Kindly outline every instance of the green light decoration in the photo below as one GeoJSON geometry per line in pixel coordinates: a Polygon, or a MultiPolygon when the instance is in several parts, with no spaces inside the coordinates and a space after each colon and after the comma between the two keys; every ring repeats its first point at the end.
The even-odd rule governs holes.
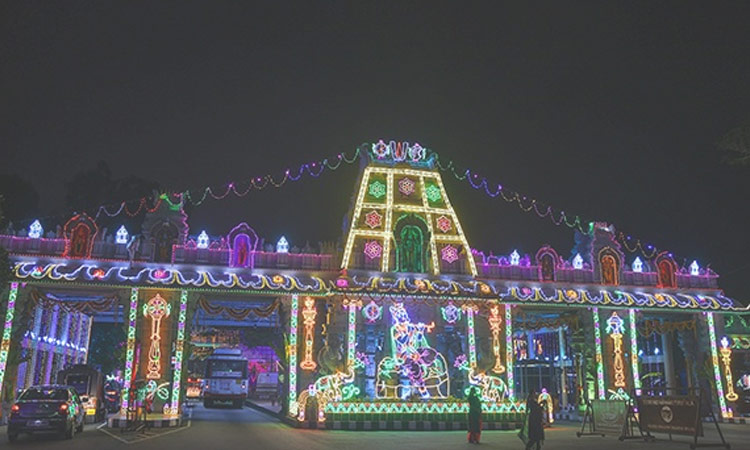
{"type": "Polygon", "coordinates": [[[369,195],[377,199],[380,199],[386,195],[386,185],[378,180],[375,180],[369,184],[368,191],[369,195]]]}
{"type": "Polygon", "coordinates": [[[129,404],[129,396],[133,374],[136,332],[136,323],[138,311],[138,288],[132,288],[129,307],[127,341],[126,356],[126,363],[123,383],[121,407],[120,413],[123,417],[127,416],[127,412],[129,404]]]}
{"type": "Polygon", "coordinates": [[[0,392],[2,392],[3,384],[10,347],[17,295],[19,283],[15,282],[10,283],[10,287],[6,310],[2,340],[0,347],[0,392]]]}
{"type": "Polygon", "coordinates": [[[597,382],[598,398],[602,400],[606,400],[606,394],[604,377],[604,373],[602,349],[601,332],[599,318],[598,308],[594,307],[592,310],[593,321],[594,325],[595,345],[596,358],[597,378],[597,382]]]}
{"type": "Polygon", "coordinates": [[[293,417],[297,415],[297,344],[298,322],[298,295],[292,295],[291,300],[289,346],[288,350],[289,360],[288,369],[289,367],[289,384],[288,407],[289,415],[293,417]]]}
{"type": "Polygon", "coordinates": [[[175,344],[175,367],[173,376],[170,413],[175,415],[179,415],[180,399],[180,394],[182,371],[183,358],[185,334],[186,315],[187,311],[188,291],[183,289],[181,292],[178,317],[178,321],[177,336],[175,344]]]}
{"type": "Polygon", "coordinates": [[[514,355],[512,337],[513,332],[512,311],[512,305],[508,304],[505,304],[505,317],[506,351],[506,361],[507,387],[508,399],[515,402],[514,383],[513,361],[514,355]]]}
{"type": "MultiPolygon", "coordinates": [[[[469,402],[329,402],[325,408],[325,412],[333,414],[434,414],[459,413],[469,413],[469,402]]],[[[505,402],[503,403],[482,403],[482,410],[486,413],[525,413],[525,404],[520,402],[505,402]]]]}
{"type": "Polygon", "coordinates": [[[638,349],[638,345],[637,336],[638,338],[636,323],[636,310],[631,308],[629,311],[629,322],[631,361],[631,366],[633,381],[633,386],[637,395],[640,395],[641,391],[641,382],[639,372],[638,349]]]}
{"type": "Polygon", "coordinates": [[[723,418],[730,418],[732,415],[731,411],[727,409],[722,382],[717,346],[717,340],[713,313],[709,312],[705,314],[709,331],[710,347],[712,358],[712,362],[714,374],[714,381],[721,412],[723,418]]]}
{"type": "Polygon", "coordinates": [[[439,202],[442,198],[441,192],[439,187],[434,184],[428,183],[425,189],[425,193],[429,202],[434,203],[439,202]]]}

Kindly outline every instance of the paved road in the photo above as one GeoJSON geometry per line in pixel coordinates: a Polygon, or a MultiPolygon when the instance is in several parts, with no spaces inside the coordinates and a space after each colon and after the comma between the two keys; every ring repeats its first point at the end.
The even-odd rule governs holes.
{"type": "MultiPolygon", "coordinates": [[[[201,406],[195,406],[189,426],[176,430],[169,430],[165,434],[155,433],[144,436],[127,435],[124,439],[133,441],[129,445],[89,425],[83,433],[76,435],[72,441],[58,440],[52,438],[23,436],[18,442],[11,445],[5,439],[4,427],[0,428],[0,448],[37,449],[63,449],[94,450],[116,448],[122,449],[165,450],[283,449],[288,450],[350,449],[365,450],[427,449],[431,450],[450,449],[473,449],[478,447],[467,444],[464,432],[358,432],[303,430],[293,429],[264,414],[248,408],[241,410],[219,409],[205,409],[201,406]]],[[[634,441],[619,442],[616,438],[585,437],[575,438],[576,424],[558,424],[548,431],[544,450],[572,450],[593,449],[624,450],[646,449],[651,450],[684,450],[688,448],[685,443],[671,443],[664,441],[653,443],[634,441]]],[[[482,434],[482,445],[478,448],[507,449],[523,449],[521,443],[514,432],[489,431],[482,434]]],[[[723,428],[735,450],[750,450],[750,425],[724,425],[723,428]]],[[[113,435],[122,438],[118,431],[113,435]]]]}

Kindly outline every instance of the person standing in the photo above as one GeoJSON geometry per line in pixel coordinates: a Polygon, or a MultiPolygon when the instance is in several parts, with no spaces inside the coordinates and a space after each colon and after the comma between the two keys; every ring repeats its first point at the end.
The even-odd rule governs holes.
{"type": "Polygon", "coordinates": [[[541,444],[544,440],[543,416],[544,416],[542,408],[537,400],[538,394],[532,389],[527,398],[526,406],[527,416],[527,428],[526,433],[528,437],[528,441],[526,443],[526,450],[531,450],[534,445],[535,445],[536,450],[541,450],[541,444]]]}
{"type": "Polygon", "coordinates": [[[476,387],[472,387],[468,397],[469,408],[468,419],[468,442],[470,443],[479,444],[482,426],[481,422],[482,404],[478,394],[478,390],[476,387]]]}

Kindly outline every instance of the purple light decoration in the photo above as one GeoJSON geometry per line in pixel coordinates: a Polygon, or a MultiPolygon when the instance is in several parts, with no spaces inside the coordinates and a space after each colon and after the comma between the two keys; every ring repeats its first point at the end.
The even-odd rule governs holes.
{"type": "Polygon", "coordinates": [[[449,245],[445,245],[441,250],[441,258],[446,262],[450,264],[453,263],[459,259],[458,251],[455,246],[449,245]]]}
{"type": "Polygon", "coordinates": [[[364,253],[368,259],[376,259],[382,257],[382,247],[378,241],[369,241],[365,243],[364,248],[364,253]]]}

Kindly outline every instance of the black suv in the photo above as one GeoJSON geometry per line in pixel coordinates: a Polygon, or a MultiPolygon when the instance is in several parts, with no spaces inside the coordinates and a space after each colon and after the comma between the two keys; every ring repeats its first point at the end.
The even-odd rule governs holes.
{"type": "Polygon", "coordinates": [[[85,412],[78,395],[74,388],[68,386],[49,385],[45,386],[33,386],[25,390],[12,407],[7,429],[8,442],[14,442],[20,433],[33,433],[54,432],[67,439],[71,439],[75,432],[83,431],[85,412]]]}

